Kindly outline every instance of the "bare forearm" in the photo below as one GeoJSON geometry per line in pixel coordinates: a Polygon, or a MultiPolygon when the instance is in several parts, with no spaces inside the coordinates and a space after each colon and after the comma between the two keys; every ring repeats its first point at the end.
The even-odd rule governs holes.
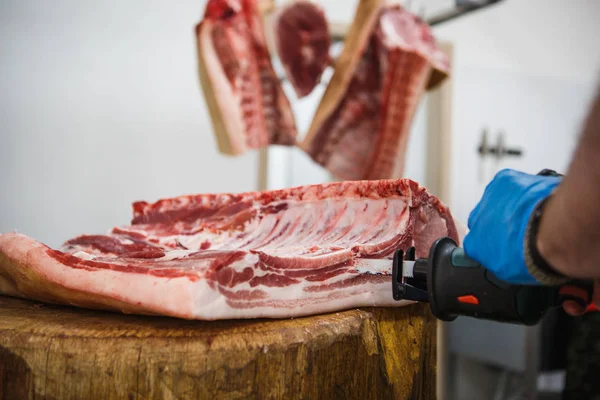
{"type": "Polygon", "coordinates": [[[566,176],[548,203],[540,223],[537,246],[544,258],[560,272],[568,276],[583,278],[600,278],[600,90],[596,96],[584,125],[582,134],[566,176]]]}

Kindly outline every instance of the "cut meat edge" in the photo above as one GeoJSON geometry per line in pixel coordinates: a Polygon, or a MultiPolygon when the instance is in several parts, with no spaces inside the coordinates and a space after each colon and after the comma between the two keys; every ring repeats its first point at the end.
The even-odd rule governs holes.
{"type": "Polygon", "coordinates": [[[390,294],[390,276],[356,275],[333,284],[331,291],[314,287],[293,287],[287,299],[267,298],[262,297],[246,299],[246,291],[230,292],[226,290],[213,290],[206,281],[192,282],[185,278],[163,279],[141,274],[118,272],[108,270],[90,271],[74,269],[58,262],[47,254],[48,247],[24,235],[11,233],[0,235],[0,294],[58,305],[67,305],[90,309],[115,311],[127,314],[171,316],[183,319],[194,319],[207,320],[245,318],[277,318],[296,317],[370,306],[395,307],[407,305],[410,301],[395,302],[390,294]],[[110,280],[114,285],[105,285],[110,280]],[[320,296],[314,291],[323,291],[320,296]]]}
{"type": "Polygon", "coordinates": [[[137,274],[126,274],[108,270],[90,271],[72,268],[59,263],[47,253],[48,247],[33,239],[21,234],[7,233],[0,236],[0,293],[10,296],[56,304],[60,304],[92,309],[118,311],[127,314],[154,315],[167,315],[187,319],[192,319],[189,293],[182,285],[189,281],[186,277],[169,280],[137,274]],[[128,286],[128,284],[145,285],[146,291],[116,290],[128,286]],[[153,294],[156,289],[172,296],[163,300],[153,294]],[[116,285],[111,287],[102,287],[106,281],[99,278],[107,279],[116,285]]]}
{"type": "MultiPolygon", "coordinates": [[[[404,178],[398,179],[329,182],[322,184],[303,185],[290,188],[272,190],[260,192],[253,191],[237,193],[222,193],[187,195],[160,199],[154,202],[138,201],[133,204],[133,224],[154,223],[164,221],[166,215],[194,209],[212,210],[224,208],[236,203],[252,201],[264,205],[292,200],[318,200],[342,198],[361,198],[372,199],[392,197],[407,197],[411,202],[420,201],[419,197],[425,195],[428,201],[434,202],[440,211],[446,208],[440,200],[428,193],[426,189],[413,180],[404,178]]],[[[407,205],[412,206],[413,202],[407,205]]]]}

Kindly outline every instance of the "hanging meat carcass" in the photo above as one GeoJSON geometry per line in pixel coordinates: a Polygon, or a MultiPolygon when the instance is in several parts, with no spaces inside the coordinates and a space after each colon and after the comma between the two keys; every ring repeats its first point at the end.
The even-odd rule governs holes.
{"type": "Polygon", "coordinates": [[[274,71],[266,44],[263,23],[257,0],[208,0],[203,20],[196,26],[198,63],[201,86],[209,109],[213,128],[221,153],[236,155],[273,144],[290,146],[296,144],[297,131],[291,106],[274,71]]]}
{"type": "Polygon", "coordinates": [[[402,176],[411,123],[418,105],[425,91],[436,86],[445,79],[449,70],[449,61],[447,55],[437,47],[429,26],[397,4],[392,4],[382,0],[362,0],[359,4],[342,53],[336,63],[335,72],[319,106],[302,147],[315,161],[324,166],[338,179],[351,180],[397,178],[402,176]]]}

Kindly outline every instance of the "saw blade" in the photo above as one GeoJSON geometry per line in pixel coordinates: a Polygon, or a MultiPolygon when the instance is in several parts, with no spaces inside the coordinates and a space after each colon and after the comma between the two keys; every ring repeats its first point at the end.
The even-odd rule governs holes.
{"type": "MultiPolygon", "coordinates": [[[[392,275],[393,260],[389,259],[355,259],[355,266],[356,270],[360,273],[383,274],[392,275]]],[[[412,278],[414,273],[414,267],[415,261],[403,261],[402,266],[402,277],[412,278]]]]}
{"type": "Polygon", "coordinates": [[[413,278],[414,276],[414,269],[415,261],[403,261],[402,266],[402,276],[404,277],[413,278]]]}

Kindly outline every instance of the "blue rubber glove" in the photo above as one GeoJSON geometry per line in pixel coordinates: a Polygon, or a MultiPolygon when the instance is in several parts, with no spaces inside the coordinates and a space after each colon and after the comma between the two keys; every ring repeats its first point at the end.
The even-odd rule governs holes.
{"type": "Polygon", "coordinates": [[[468,220],[469,232],[466,236],[463,243],[466,254],[478,262],[493,273],[500,279],[513,284],[539,284],[528,272],[524,259],[524,236],[527,225],[534,208],[542,200],[548,196],[561,181],[562,177],[552,177],[526,174],[526,173],[506,169],[499,172],[486,188],[481,200],[471,213],[468,220]]]}

